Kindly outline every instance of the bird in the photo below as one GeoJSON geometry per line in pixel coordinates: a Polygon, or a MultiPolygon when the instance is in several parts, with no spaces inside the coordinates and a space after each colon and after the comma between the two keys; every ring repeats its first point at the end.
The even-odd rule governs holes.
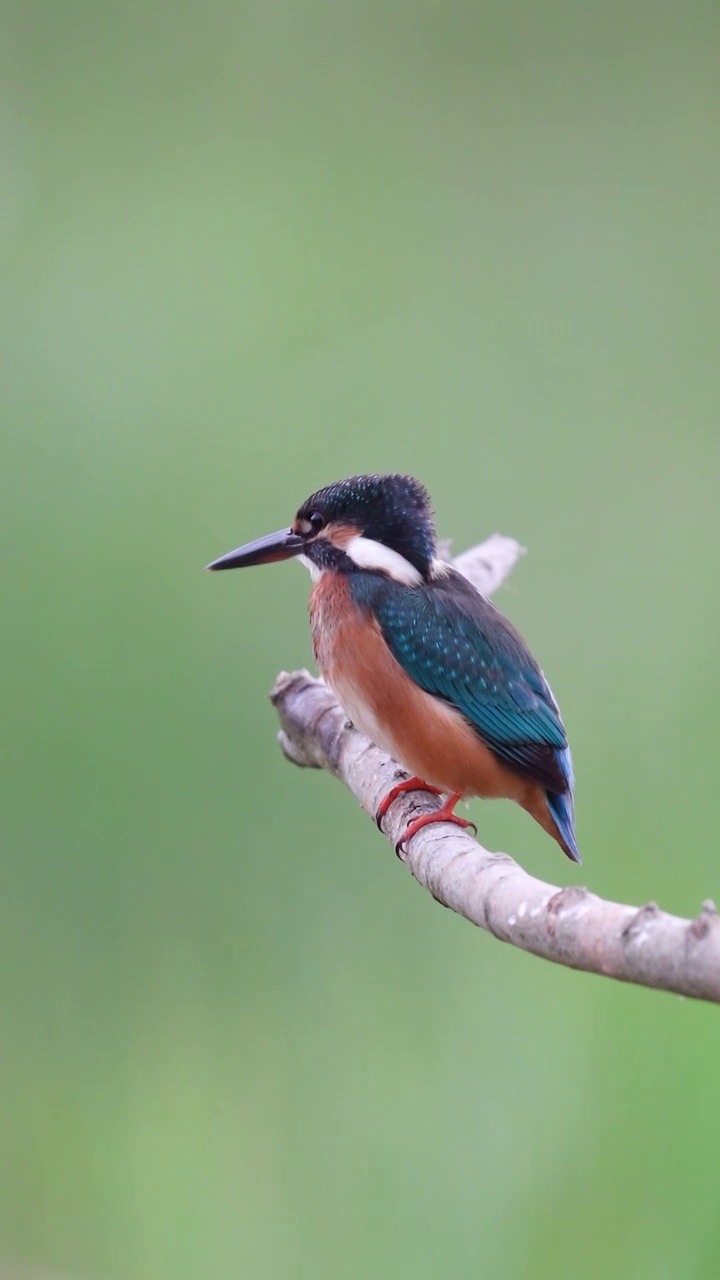
{"type": "Polygon", "coordinates": [[[581,863],[574,825],[574,778],[571,754],[559,707],[537,661],[513,624],[459,572],[438,556],[435,522],[428,491],[420,481],[406,474],[369,474],[350,477],[320,488],[301,504],[291,526],[239,547],[206,566],[210,571],[222,571],[298,558],[309,570],[312,578],[309,612],[313,650],[319,669],[353,725],[394,758],[410,776],[389,789],[375,816],[379,827],[393,802],[403,791],[424,790],[446,797],[439,807],[410,821],[397,848],[402,848],[423,828],[438,821],[476,827],[454,812],[459,801],[474,797],[511,799],[519,804],[557,843],[570,860],[581,863]]]}

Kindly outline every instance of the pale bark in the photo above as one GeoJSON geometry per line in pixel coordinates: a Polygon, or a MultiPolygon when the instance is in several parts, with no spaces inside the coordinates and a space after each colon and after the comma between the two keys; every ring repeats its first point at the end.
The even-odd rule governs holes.
{"type": "MultiPolygon", "coordinates": [[[[490,852],[456,826],[440,823],[421,829],[400,855],[413,876],[440,902],[502,940],[562,965],[677,993],[720,1003],[720,918],[712,901],[706,901],[693,921],[665,913],[653,902],[637,907],[610,902],[575,884],[561,889],[531,876],[507,854],[490,852]]],[[[348,722],[347,717],[326,685],[305,671],[279,675],[271,697],[282,723],[279,737],[284,754],[296,765],[326,769],[341,780],[373,818],[383,797],[397,780],[406,776],[395,762],[348,722]]],[[[496,535],[455,559],[454,565],[488,595],[508,574],[522,549],[514,540],[496,535]]],[[[399,796],[383,821],[383,832],[394,848],[412,818],[437,808],[440,802],[428,793],[414,792],[399,796]]]]}

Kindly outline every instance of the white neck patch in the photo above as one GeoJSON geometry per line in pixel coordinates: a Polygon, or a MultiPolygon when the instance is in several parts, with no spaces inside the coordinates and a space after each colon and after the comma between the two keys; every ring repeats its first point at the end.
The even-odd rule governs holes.
{"type": "Polygon", "coordinates": [[[308,557],[302,554],[297,556],[298,562],[306,567],[310,573],[313,582],[316,582],[322,574],[323,570],[308,557]]]}
{"type": "Polygon", "coordinates": [[[408,586],[415,586],[421,583],[422,575],[406,558],[396,551],[377,541],[357,535],[348,542],[344,549],[347,555],[361,568],[384,572],[396,581],[408,586]]]}
{"type": "Polygon", "coordinates": [[[452,565],[441,559],[436,557],[431,562],[430,576],[434,579],[445,577],[450,573],[452,565]]]}

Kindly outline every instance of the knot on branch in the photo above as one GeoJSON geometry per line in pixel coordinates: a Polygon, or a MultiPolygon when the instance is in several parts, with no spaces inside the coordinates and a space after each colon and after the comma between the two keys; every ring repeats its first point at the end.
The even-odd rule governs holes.
{"type": "Polygon", "coordinates": [[[697,942],[704,941],[713,931],[717,934],[720,927],[720,918],[714,901],[709,899],[704,902],[698,915],[689,925],[689,932],[693,940],[697,942]]]}

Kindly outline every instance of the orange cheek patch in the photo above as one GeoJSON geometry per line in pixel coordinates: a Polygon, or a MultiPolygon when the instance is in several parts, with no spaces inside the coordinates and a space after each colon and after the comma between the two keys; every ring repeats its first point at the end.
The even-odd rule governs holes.
{"type": "Polygon", "coordinates": [[[324,530],[324,536],[336,547],[341,550],[345,550],[350,542],[356,537],[361,534],[360,528],[349,524],[329,523],[324,530]]]}

